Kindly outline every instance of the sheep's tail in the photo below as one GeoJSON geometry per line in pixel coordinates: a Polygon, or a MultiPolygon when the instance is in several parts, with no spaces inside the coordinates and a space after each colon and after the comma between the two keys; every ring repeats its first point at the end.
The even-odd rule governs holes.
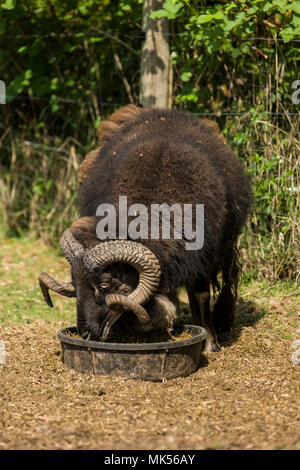
{"type": "Polygon", "coordinates": [[[213,289],[219,293],[213,312],[213,322],[216,333],[220,333],[230,331],[234,321],[235,316],[236,302],[241,274],[241,265],[239,261],[239,251],[235,243],[230,242],[225,258],[221,274],[221,285],[216,276],[212,281],[213,289]]]}

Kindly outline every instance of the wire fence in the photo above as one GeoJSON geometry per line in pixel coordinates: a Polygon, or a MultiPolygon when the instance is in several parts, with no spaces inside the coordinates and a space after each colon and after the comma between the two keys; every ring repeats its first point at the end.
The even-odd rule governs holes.
{"type": "MultiPolygon", "coordinates": [[[[53,32],[46,34],[29,34],[11,35],[5,36],[7,39],[14,38],[20,39],[25,38],[54,38],[75,37],[79,39],[84,39],[90,37],[105,37],[117,41],[121,45],[128,47],[135,53],[139,53],[119,38],[121,37],[132,40],[141,39],[145,39],[145,33],[141,32],[132,35],[124,34],[115,35],[110,31],[97,30],[96,31],[86,32],[55,33],[53,32]]],[[[229,116],[246,116],[252,113],[249,111],[240,112],[229,110],[228,111],[216,112],[194,112],[191,114],[202,116],[214,116],[218,117],[229,116]]],[[[29,96],[19,95],[15,96],[9,95],[5,95],[9,100],[28,101],[35,101],[54,102],[51,98],[39,96],[29,96]]],[[[285,45],[289,44],[283,40],[285,39],[269,37],[251,37],[247,38],[237,38],[237,41],[242,42],[266,41],[275,43],[280,42],[285,45]]],[[[260,114],[275,116],[298,116],[300,112],[291,112],[287,111],[281,112],[275,112],[256,110],[254,110],[260,114]]],[[[124,103],[104,102],[97,96],[98,105],[102,107],[121,107],[125,105],[124,103]]],[[[189,36],[189,33],[169,33],[151,32],[151,34],[156,35],[156,34],[170,37],[177,36],[189,36]]],[[[78,104],[78,100],[67,98],[60,98],[56,97],[56,102],[70,104],[78,104]]],[[[95,102],[80,100],[80,105],[93,106],[95,102]]],[[[300,39],[292,39],[287,42],[300,43],[300,39]]],[[[268,59],[268,57],[261,53],[262,52],[254,47],[252,48],[268,59]]]]}
{"type": "MultiPolygon", "coordinates": [[[[287,111],[283,112],[276,112],[264,111],[257,109],[251,107],[251,110],[243,112],[230,111],[218,112],[191,112],[191,114],[202,116],[214,116],[218,117],[229,116],[248,116],[252,114],[253,110],[261,115],[282,116],[296,116],[300,115],[300,111],[298,112],[291,112],[287,111]]],[[[25,96],[19,95],[17,96],[7,95],[7,98],[15,100],[26,101],[43,101],[49,103],[52,101],[51,98],[36,96],[25,96]]],[[[98,105],[106,107],[122,107],[129,103],[127,103],[101,102],[98,97],[98,105]]],[[[56,98],[56,101],[63,103],[70,104],[78,104],[79,100],[60,98],[56,98]]],[[[94,101],[84,101],[80,100],[80,104],[83,105],[90,106],[94,105],[94,101]]]]}
{"type": "MultiPolygon", "coordinates": [[[[59,154],[63,157],[65,155],[70,155],[71,147],[65,148],[61,148],[64,146],[56,147],[42,144],[38,142],[30,141],[26,140],[22,141],[17,139],[13,142],[17,145],[21,145],[23,147],[29,148],[37,153],[51,152],[59,154]]],[[[258,147],[251,148],[251,154],[263,152],[267,148],[267,144],[266,146],[258,147]]],[[[12,146],[8,145],[3,145],[0,138],[0,150],[6,150],[10,152],[12,151],[12,146]]],[[[72,147],[76,147],[77,150],[82,148],[85,153],[85,149],[86,150],[85,146],[78,142],[76,146],[73,142],[72,147]]],[[[277,158],[285,161],[292,164],[291,160],[283,155],[278,155],[277,158]]],[[[296,188],[298,192],[300,188],[296,188]]],[[[297,142],[300,144],[300,142],[296,141],[297,142]]]]}
{"type": "MultiPolygon", "coordinates": [[[[120,34],[116,35],[109,31],[103,31],[95,30],[97,31],[85,32],[69,32],[55,33],[53,32],[45,34],[27,34],[5,35],[5,38],[11,39],[14,38],[18,39],[27,38],[52,38],[75,37],[81,39],[87,37],[99,37],[104,36],[108,38],[118,40],[122,37],[132,40],[143,39],[145,38],[145,33],[142,31],[140,31],[135,34],[120,34]]],[[[247,38],[235,38],[239,42],[265,41],[274,42],[283,42],[286,44],[289,42],[294,42],[299,43],[300,39],[289,39],[288,42],[281,38],[267,37],[249,37],[247,38]]],[[[175,33],[171,32],[165,33],[152,31],[148,34],[155,35],[171,37],[178,36],[184,37],[188,37],[191,35],[188,33],[175,33]]]]}

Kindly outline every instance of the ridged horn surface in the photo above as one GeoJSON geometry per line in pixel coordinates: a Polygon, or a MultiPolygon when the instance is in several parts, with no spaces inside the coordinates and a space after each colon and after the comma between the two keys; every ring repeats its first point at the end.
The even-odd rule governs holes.
{"type": "Polygon", "coordinates": [[[76,240],[72,233],[70,229],[66,229],[63,233],[63,234],[60,240],[60,246],[63,253],[65,257],[71,265],[74,260],[75,259],[83,256],[85,252],[85,250],[83,246],[76,240]]]}

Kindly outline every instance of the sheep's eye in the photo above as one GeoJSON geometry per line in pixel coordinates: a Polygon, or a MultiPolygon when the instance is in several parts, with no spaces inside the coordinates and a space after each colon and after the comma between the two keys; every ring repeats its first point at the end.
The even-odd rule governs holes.
{"type": "Polygon", "coordinates": [[[107,288],[111,285],[110,284],[109,282],[104,282],[100,283],[100,288],[106,289],[107,288]]]}

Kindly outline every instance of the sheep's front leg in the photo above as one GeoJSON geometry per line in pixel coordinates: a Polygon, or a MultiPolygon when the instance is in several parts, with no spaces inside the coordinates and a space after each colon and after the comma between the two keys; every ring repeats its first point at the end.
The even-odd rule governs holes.
{"type": "Polygon", "coordinates": [[[213,325],[212,316],[210,308],[210,287],[209,282],[198,282],[192,287],[187,287],[191,310],[194,323],[205,328],[207,332],[207,337],[204,348],[203,352],[214,352],[221,351],[217,341],[217,337],[213,325]]]}

